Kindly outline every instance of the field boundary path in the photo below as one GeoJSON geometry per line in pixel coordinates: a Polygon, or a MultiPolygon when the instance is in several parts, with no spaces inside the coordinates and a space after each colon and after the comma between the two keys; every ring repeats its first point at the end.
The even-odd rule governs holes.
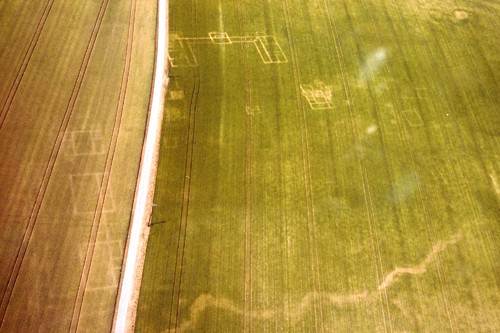
{"type": "Polygon", "coordinates": [[[158,0],[157,29],[155,52],[154,84],[150,106],[148,120],[135,196],[131,221],[126,248],[123,268],[113,323],[113,332],[126,332],[132,328],[135,320],[136,306],[138,300],[140,279],[147,240],[147,230],[143,233],[144,228],[148,223],[152,208],[152,201],[155,181],[163,113],[163,103],[168,79],[165,74],[166,66],[168,1],[164,0],[158,0]]]}

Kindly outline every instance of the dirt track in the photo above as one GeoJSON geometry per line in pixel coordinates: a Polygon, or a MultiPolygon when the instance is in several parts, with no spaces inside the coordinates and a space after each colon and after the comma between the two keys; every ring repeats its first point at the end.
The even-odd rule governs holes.
{"type": "Polygon", "coordinates": [[[167,82],[165,76],[167,40],[167,16],[167,0],[159,0],[158,5],[156,52],[156,62],[154,72],[154,85],[152,93],[146,136],[144,143],[139,176],[137,185],[133,211],[125,253],[126,257],[120,287],[113,328],[113,332],[123,332],[132,330],[135,318],[136,306],[138,299],[148,233],[147,229],[152,209],[152,203],[157,166],[163,111],[163,103],[167,82]]]}

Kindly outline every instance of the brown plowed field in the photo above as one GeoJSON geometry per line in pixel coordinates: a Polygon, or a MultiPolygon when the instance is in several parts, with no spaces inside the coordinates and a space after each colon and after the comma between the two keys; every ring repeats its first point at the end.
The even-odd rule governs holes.
{"type": "Polygon", "coordinates": [[[75,1],[49,0],[8,2],[0,5],[0,160],[0,331],[107,331],[111,326],[142,146],[149,102],[154,59],[156,1],[75,1]]]}

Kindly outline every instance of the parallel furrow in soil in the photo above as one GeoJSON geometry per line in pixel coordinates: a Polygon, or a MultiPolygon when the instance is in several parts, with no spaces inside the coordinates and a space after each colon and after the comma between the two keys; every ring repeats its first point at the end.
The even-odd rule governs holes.
{"type": "MultiPolygon", "coordinates": [[[[185,257],[185,251],[187,232],[189,207],[194,150],[196,123],[196,115],[199,101],[200,77],[200,72],[198,67],[194,67],[193,88],[189,108],[189,113],[186,149],[186,157],[184,171],[184,183],[182,195],[182,201],[180,209],[180,223],[178,236],[176,256],[173,279],[168,327],[168,331],[172,330],[176,331],[179,326],[179,316],[181,296],[183,268],[185,257]],[[172,321],[174,314],[174,302],[175,304],[175,322],[172,321]],[[178,289],[177,294],[177,301],[175,301],[176,297],[176,285],[178,289]]],[[[194,35],[197,36],[197,9],[196,0],[191,1],[194,35]]]]}
{"type": "Polygon", "coordinates": [[[302,153],[302,163],[304,183],[304,190],[307,206],[307,215],[309,234],[311,265],[311,269],[313,272],[313,280],[314,292],[318,292],[318,303],[313,306],[315,323],[320,325],[315,328],[321,332],[325,332],[323,316],[324,311],[322,297],[322,290],[318,254],[317,243],[316,222],[312,184],[310,160],[310,147],[307,120],[301,93],[299,89],[300,81],[300,70],[297,63],[298,61],[297,51],[292,38],[292,21],[290,11],[289,0],[282,0],[284,17],[291,54],[291,62],[295,84],[295,96],[297,104],[297,110],[300,114],[300,125],[302,153]]]}
{"type": "Polygon", "coordinates": [[[252,331],[252,314],[253,308],[252,293],[252,265],[253,239],[252,235],[254,214],[253,211],[253,198],[254,194],[253,177],[253,163],[252,130],[252,115],[247,115],[246,126],[246,177],[245,181],[246,193],[246,204],[244,246],[244,292],[243,321],[243,332],[252,331]]]}
{"type": "MultiPolygon", "coordinates": [[[[338,30],[337,25],[333,16],[329,5],[326,0],[323,0],[323,4],[326,11],[330,32],[335,48],[336,59],[340,70],[343,85],[344,95],[347,101],[349,114],[350,125],[355,138],[361,137],[360,133],[355,121],[355,113],[352,94],[348,76],[348,70],[346,67],[338,30]]],[[[383,276],[383,269],[380,264],[380,258],[379,243],[374,224],[374,212],[367,170],[359,151],[356,151],[356,157],[359,167],[359,171],[362,181],[363,194],[366,213],[374,263],[375,265],[375,277],[378,284],[383,276]]],[[[384,300],[379,298],[380,306],[382,312],[385,330],[388,330],[386,317],[384,300]]]]}
{"type": "Polygon", "coordinates": [[[32,236],[36,221],[54,169],[55,164],[61,148],[63,140],[81,88],[93,50],[109,0],[104,0],[101,5],[100,10],[94,24],[93,30],[80,66],[77,78],[73,87],[71,95],[61,123],[59,129],[57,137],[53,145],[50,157],[35,201],[24,233],[23,239],[17,253],[15,261],[9,277],[8,283],[0,305],[0,328],[3,323],[9,302],[22,264],[30,241],[32,236]]]}
{"type": "Polygon", "coordinates": [[[38,43],[41,33],[44,27],[51,10],[54,0],[49,0],[45,6],[44,10],[40,19],[37,25],[37,28],[31,39],[28,47],[23,58],[21,65],[18,70],[15,78],[9,90],[7,98],[2,106],[2,108],[0,111],[0,132],[2,128],[13,101],[30,61],[36,47],[38,43]]]}
{"type": "Polygon", "coordinates": [[[137,0],[133,0],[130,5],[130,13],[128,27],[127,44],[124,68],[122,75],[119,97],[116,111],[111,140],[108,148],[107,155],[96,207],[90,233],[81,276],[74,305],[70,327],[70,332],[77,332],[83,301],[91,267],[100,223],[104,208],[104,205],[108,188],[120,129],[127,90],[131,64],[131,56],[133,43],[136,9],[137,0]]]}
{"type": "Polygon", "coordinates": [[[172,317],[174,314],[174,303],[175,305],[175,331],[179,325],[180,306],[182,291],[182,281],[184,270],[185,254],[187,235],[187,231],[189,219],[189,209],[191,190],[192,173],[193,169],[196,120],[196,115],[198,107],[200,83],[200,73],[196,67],[193,88],[190,105],[190,117],[189,122],[186,152],[186,158],[184,176],[184,184],[181,208],[180,225],[178,237],[178,241],[174,274],[174,278],[172,287],[171,304],[169,322],[169,331],[172,327],[172,317]],[[176,290],[177,285],[177,296],[175,296],[176,290]],[[176,275],[179,275],[178,280],[176,275]]]}
{"type": "MultiPolygon", "coordinates": [[[[421,185],[417,183],[416,191],[420,204],[420,208],[424,214],[425,227],[428,235],[429,240],[433,243],[437,242],[436,235],[436,231],[427,208],[429,200],[421,185]]],[[[436,267],[439,284],[441,290],[441,294],[450,329],[454,331],[455,320],[450,309],[450,302],[446,294],[445,285],[447,285],[443,272],[444,267],[438,255],[436,267]]],[[[418,157],[415,152],[412,136],[409,132],[407,126],[402,125],[399,130],[401,141],[406,146],[406,151],[410,152],[410,159],[413,171],[416,173],[418,170],[416,161],[418,157]]],[[[402,48],[403,42],[400,38],[393,21],[389,13],[386,1],[382,1],[388,24],[397,41],[396,45],[401,54],[404,52],[402,48]]],[[[404,56],[402,58],[405,70],[412,83],[413,88],[417,86],[416,82],[410,69],[410,65],[404,56]]],[[[429,136],[429,132],[426,130],[427,147],[434,147],[433,139],[429,136]]],[[[424,110],[418,97],[416,92],[414,92],[416,102],[418,110],[424,110]]],[[[391,92],[395,97],[398,93],[391,88],[391,92]]],[[[406,29],[408,29],[406,20],[402,20],[406,29]]],[[[415,54],[420,54],[415,49],[415,45],[412,45],[415,54]]],[[[445,53],[441,59],[446,59],[445,53]]],[[[398,11],[399,14],[404,17],[402,13],[398,11]]],[[[374,21],[373,16],[370,20],[374,21]]],[[[437,186],[442,187],[439,183],[437,186]]],[[[441,51],[441,46],[438,47],[441,51]]],[[[395,99],[396,105],[397,100],[395,99]]]]}
{"type": "MultiPolygon", "coordinates": [[[[253,209],[254,186],[253,182],[254,178],[253,171],[253,149],[252,138],[253,114],[246,114],[246,154],[245,173],[245,210],[243,248],[243,296],[242,319],[242,326],[243,332],[252,331],[252,314],[253,308],[252,289],[252,267],[253,239],[252,235],[254,214],[253,209]]],[[[242,44],[240,50],[243,63],[244,72],[245,102],[250,108],[255,106],[252,94],[252,79],[251,70],[249,67],[248,50],[246,44],[242,44]]],[[[245,24],[245,15],[243,1],[237,1],[237,5],[238,9],[237,14],[242,34],[246,33],[245,24]]]]}

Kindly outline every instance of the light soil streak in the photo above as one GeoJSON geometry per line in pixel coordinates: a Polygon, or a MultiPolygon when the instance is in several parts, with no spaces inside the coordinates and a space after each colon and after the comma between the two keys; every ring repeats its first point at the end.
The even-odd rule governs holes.
{"type": "Polygon", "coordinates": [[[156,58],[154,83],[149,117],[140,168],[129,233],[126,250],[126,257],[120,287],[113,325],[113,332],[125,332],[131,329],[135,318],[136,306],[138,295],[137,281],[140,276],[138,265],[138,259],[142,258],[144,245],[147,239],[140,239],[143,229],[151,213],[153,185],[156,173],[156,166],[163,114],[163,104],[167,79],[165,75],[167,40],[167,0],[158,0],[158,7],[156,58]]]}
{"type": "MultiPolygon", "coordinates": [[[[356,304],[362,301],[369,301],[376,297],[379,297],[380,293],[384,292],[396,282],[400,276],[407,275],[419,275],[424,274],[432,263],[438,260],[438,255],[449,246],[458,243],[462,238],[461,231],[444,240],[441,240],[434,244],[424,259],[417,265],[410,267],[396,268],[386,275],[383,281],[378,285],[376,290],[367,290],[360,292],[356,292],[349,294],[340,294],[314,291],[306,294],[302,298],[297,304],[283,310],[269,310],[253,311],[245,314],[249,317],[262,320],[267,320],[282,314],[292,318],[296,321],[303,317],[315,303],[320,302],[340,306],[351,304],[356,304]]],[[[190,307],[190,319],[182,323],[180,326],[165,332],[183,332],[195,329],[198,321],[204,311],[210,307],[225,310],[238,315],[244,315],[243,309],[237,303],[227,298],[217,298],[208,294],[203,294],[198,296],[190,307]]]]}
{"type": "Polygon", "coordinates": [[[498,183],[496,175],[494,173],[490,173],[489,176],[490,176],[492,185],[495,192],[497,196],[500,196],[500,187],[498,183]]]}

